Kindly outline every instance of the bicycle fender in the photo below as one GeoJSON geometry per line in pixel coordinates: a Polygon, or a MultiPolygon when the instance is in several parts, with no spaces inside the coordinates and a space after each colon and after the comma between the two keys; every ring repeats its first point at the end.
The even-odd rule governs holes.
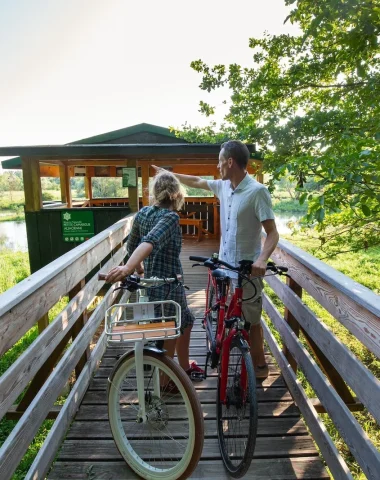
{"type": "MultiPolygon", "coordinates": [[[[119,366],[122,363],[128,358],[133,355],[134,355],[134,349],[128,351],[121,355],[121,356],[117,361],[113,369],[114,372],[119,366]]],[[[158,347],[151,345],[146,345],[143,350],[144,352],[149,351],[159,354],[165,354],[166,350],[158,348],[158,347]]]]}

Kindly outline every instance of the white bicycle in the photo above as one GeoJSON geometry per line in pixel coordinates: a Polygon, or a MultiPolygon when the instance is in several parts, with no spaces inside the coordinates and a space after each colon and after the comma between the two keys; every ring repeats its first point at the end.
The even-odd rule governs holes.
{"type": "MultiPolygon", "coordinates": [[[[118,449],[128,464],[137,474],[146,479],[157,480],[162,479],[169,480],[184,479],[189,477],[197,465],[203,449],[204,431],[203,413],[198,397],[191,381],[183,369],[154,342],[175,338],[180,335],[181,311],[180,305],[172,300],[149,302],[145,294],[144,286],[152,288],[179,281],[175,279],[146,279],[136,276],[128,276],[119,287],[138,294],[139,303],[123,303],[115,304],[107,310],[105,328],[109,345],[127,343],[135,345],[118,360],[108,380],[108,407],[110,427],[118,449]]],[[[99,279],[103,281],[104,275],[99,274],[99,279]]]]}

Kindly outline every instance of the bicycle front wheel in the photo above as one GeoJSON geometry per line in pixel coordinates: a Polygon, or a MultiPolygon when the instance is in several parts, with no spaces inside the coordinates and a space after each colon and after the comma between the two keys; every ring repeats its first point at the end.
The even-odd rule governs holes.
{"type": "Polygon", "coordinates": [[[218,376],[217,401],[217,421],[218,439],[224,465],[232,477],[239,478],[246,474],[252,460],[256,441],[258,414],[258,410],[256,390],[256,380],[251,356],[245,342],[238,335],[232,341],[230,346],[228,372],[222,372],[227,376],[226,401],[223,405],[220,400],[221,378],[220,372],[218,376]],[[245,390],[241,380],[242,370],[245,366],[247,381],[245,390]]]}
{"type": "Polygon", "coordinates": [[[118,449],[131,468],[139,475],[146,479],[155,480],[163,479],[172,480],[188,478],[196,466],[202,453],[204,433],[202,409],[194,388],[186,373],[168,356],[154,352],[143,351],[144,372],[145,422],[138,423],[139,405],[137,387],[135,358],[133,354],[126,357],[112,373],[109,379],[108,398],[109,419],[112,433],[118,449]],[[156,385],[164,375],[167,387],[156,385]]]}

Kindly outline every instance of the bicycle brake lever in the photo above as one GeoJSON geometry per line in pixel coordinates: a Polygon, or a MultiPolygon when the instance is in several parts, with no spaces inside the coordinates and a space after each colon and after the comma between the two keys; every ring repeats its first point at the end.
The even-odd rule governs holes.
{"type": "Polygon", "coordinates": [[[196,266],[201,266],[201,264],[199,263],[195,263],[197,264],[193,264],[192,267],[192,268],[196,266]]]}

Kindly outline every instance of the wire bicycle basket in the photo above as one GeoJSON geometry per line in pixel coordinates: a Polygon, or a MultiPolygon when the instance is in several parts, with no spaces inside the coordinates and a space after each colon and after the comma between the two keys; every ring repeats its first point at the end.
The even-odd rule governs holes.
{"type": "Polygon", "coordinates": [[[138,303],[122,303],[113,305],[106,310],[105,323],[105,331],[107,338],[107,343],[114,343],[144,341],[163,340],[176,338],[180,335],[181,321],[181,307],[177,302],[170,300],[138,303]],[[165,309],[165,305],[171,305],[175,308],[173,314],[169,314],[165,309]]]}

